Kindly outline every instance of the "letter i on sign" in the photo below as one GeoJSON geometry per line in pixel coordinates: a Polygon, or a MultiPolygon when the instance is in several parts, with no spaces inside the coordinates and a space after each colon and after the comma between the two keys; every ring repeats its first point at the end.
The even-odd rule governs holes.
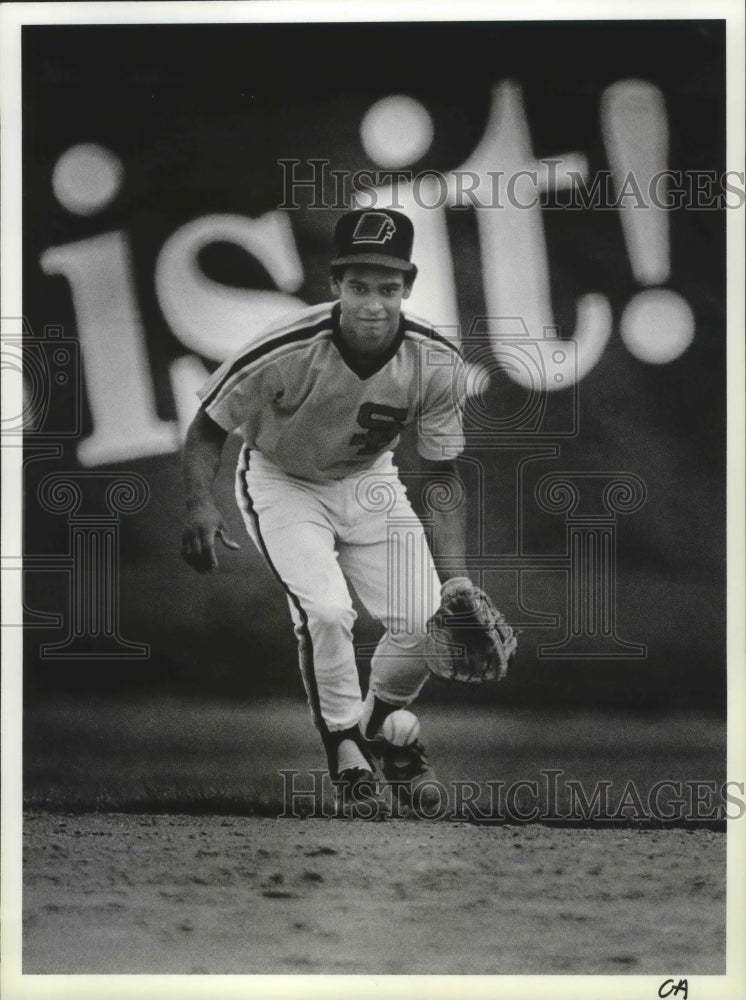
{"type": "MultiPolygon", "coordinates": [[[[83,361],[83,369],[94,432],[78,444],[78,459],[84,467],[176,450],[180,444],[175,424],[158,418],[144,337],[136,300],[129,243],[124,232],[116,231],[45,250],[40,259],[45,274],[65,276],[70,285],[83,361]]],[[[105,208],[120,191],[124,172],[121,162],[111,151],[91,143],[69,148],[56,163],[53,176],[53,190],[59,202],[73,214],[91,216],[105,208]]]]}
{"type": "Polygon", "coordinates": [[[667,167],[668,147],[668,119],[662,92],[651,83],[641,80],[620,80],[606,89],[601,96],[601,125],[607,155],[614,179],[624,238],[634,278],[645,288],[629,301],[621,317],[620,332],[624,343],[634,356],[647,363],[664,364],[673,361],[686,351],[694,338],[694,319],[691,308],[681,295],[670,289],[657,287],[669,280],[671,267],[668,211],[652,200],[650,194],[667,167]]]}
{"type": "MultiPolygon", "coordinates": [[[[174,360],[169,371],[178,421],[161,421],[156,412],[155,397],[135,289],[131,251],[126,233],[119,230],[46,250],[41,257],[41,267],[48,275],[62,275],[69,281],[83,361],[83,369],[94,432],[78,445],[78,459],[85,467],[176,451],[197,407],[196,390],[209,375],[198,355],[222,361],[259,334],[270,321],[306,304],[291,293],[302,287],[304,275],[289,219],[284,213],[273,211],[255,219],[235,214],[213,214],[189,221],[170,236],[159,253],[155,269],[155,283],[159,304],[175,338],[192,352],[174,360]],[[204,247],[219,240],[234,243],[261,262],[280,290],[234,289],[209,279],[199,268],[197,257],[204,247]]],[[[55,195],[64,208],[76,215],[93,216],[108,206],[120,192],[124,176],[123,165],[111,151],[95,144],[82,144],[65,151],[56,163],[52,180],[55,195]]]]}
{"type": "MultiPolygon", "coordinates": [[[[445,336],[453,336],[458,327],[459,317],[453,267],[444,204],[439,204],[440,191],[432,190],[433,184],[420,184],[416,190],[412,182],[398,182],[357,193],[352,200],[352,208],[368,208],[372,199],[375,206],[390,207],[403,211],[411,218],[414,228],[413,258],[418,262],[419,271],[407,309],[416,315],[426,315],[445,336]]],[[[420,161],[430,149],[434,134],[433,121],[422,102],[402,93],[379,100],[368,109],[360,125],[360,135],[363,148],[374,164],[387,170],[399,170],[420,161]]]]}

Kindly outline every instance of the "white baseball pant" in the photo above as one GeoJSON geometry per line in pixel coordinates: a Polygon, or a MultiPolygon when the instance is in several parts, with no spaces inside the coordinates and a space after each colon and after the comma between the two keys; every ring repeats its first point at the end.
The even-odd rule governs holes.
{"type": "Polygon", "coordinates": [[[321,733],[348,730],[359,722],[363,708],[352,631],[356,616],[345,575],[372,616],[380,620],[386,629],[371,660],[370,690],[386,703],[401,707],[412,703],[429,676],[421,652],[427,621],[439,607],[440,585],[422,524],[409,503],[390,452],[385,452],[371,469],[340,479],[317,483],[290,476],[258,452],[243,447],[236,474],[236,496],[248,533],[285,589],[298,642],[300,666],[312,716],[321,733]]]}

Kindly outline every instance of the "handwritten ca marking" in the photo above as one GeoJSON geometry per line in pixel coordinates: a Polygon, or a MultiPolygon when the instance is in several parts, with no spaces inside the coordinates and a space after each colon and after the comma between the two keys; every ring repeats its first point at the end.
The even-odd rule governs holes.
{"type": "Polygon", "coordinates": [[[666,998],[672,995],[678,997],[681,992],[683,995],[683,1000],[687,1000],[688,996],[688,983],[687,979],[680,979],[676,985],[673,979],[668,979],[659,986],[658,995],[661,998],[666,998]]]}

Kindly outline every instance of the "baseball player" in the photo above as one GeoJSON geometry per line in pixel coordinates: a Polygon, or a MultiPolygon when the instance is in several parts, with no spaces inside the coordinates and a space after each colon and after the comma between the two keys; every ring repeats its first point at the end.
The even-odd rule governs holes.
{"type": "Polygon", "coordinates": [[[331,263],[331,286],[336,300],[307,308],[274,325],[216,371],[200,391],[201,406],[189,430],[183,454],[188,513],[181,554],[200,573],[217,567],[216,538],[229,548],[239,547],[229,536],[210,492],[227,434],[237,429],[244,441],[236,474],[236,498],[248,532],[286,593],[298,643],[301,672],[313,719],[322,737],[339,804],[353,816],[358,802],[375,795],[375,766],[379,757],[385,780],[399,782],[409,798],[433,776],[421,742],[395,749],[380,738],[380,728],[389,713],[412,704],[430,674],[422,656],[428,621],[439,608],[442,579],[466,576],[464,504],[432,512],[432,551],[399,479],[392,455],[403,429],[415,423],[423,470],[445,478],[458,491],[460,480],[455,461],[464,446],[460,405],[464,383],[464,365],[457,347],[428,324],[401,311],[418,272],[411,256],[414,235],[411,220],[395,210],[350,211],[339,219],[335,232],[337,254],[331,263]],[[368,694],[362,700],[353,640],[354,611],[347,580],[385,631],[373,655],[368,694]],[[432,556],[442,560],[439,578],[432,556]]]}

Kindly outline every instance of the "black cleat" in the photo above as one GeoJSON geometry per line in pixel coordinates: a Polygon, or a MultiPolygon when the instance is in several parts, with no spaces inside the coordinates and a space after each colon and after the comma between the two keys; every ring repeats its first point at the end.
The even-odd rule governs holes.
{"type": "Polygon", "coordinates": [[[391,806],[379,789],[380,782],[372,771],[361,768],[351,768],[341,772],[339,778],[333,782],[335,797],[335,816],[339,818],[378,821],[388,819],[391,815],[391,806]]]}
{"type": "Polygon", "coordinates": [[[401,803],[421,818],[432,818],[443,806],[443,790],[430,765],[423,745],[418,739],[405,746],[394,746],[381,737],[372,742],[373,752],[380,758],[382,773],[401,803]]]}

